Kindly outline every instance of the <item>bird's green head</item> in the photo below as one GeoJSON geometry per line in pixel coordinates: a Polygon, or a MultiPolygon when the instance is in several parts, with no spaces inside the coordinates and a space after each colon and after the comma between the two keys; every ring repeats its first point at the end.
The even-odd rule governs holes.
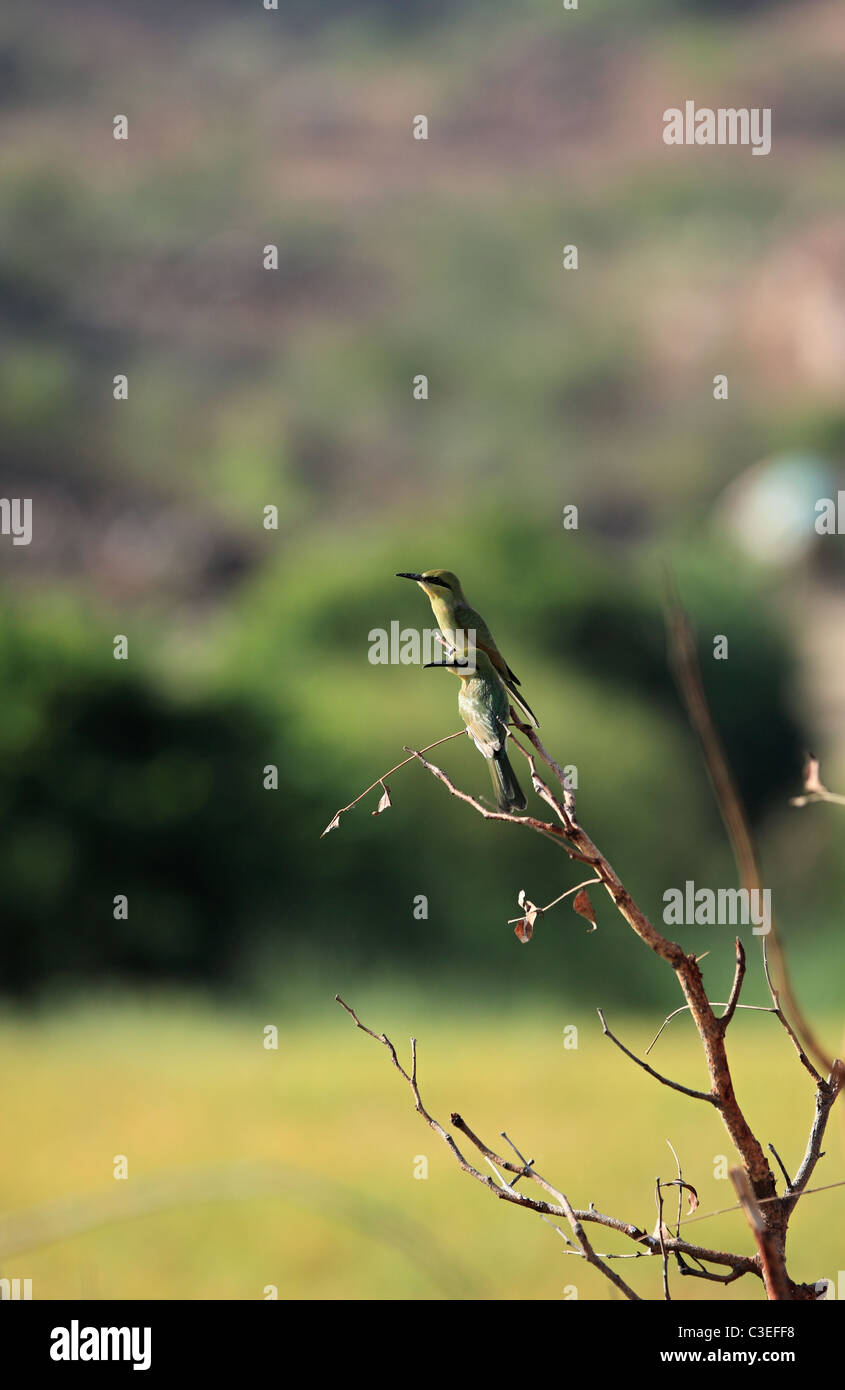
{"type": "Polygon", "coordinates": [[[399,572],[396,577],[405,577],[417,582],[430,599],[443,598],[451,594],[454,598],[463,600],[464,596],[459,578],[453,572],[441,569],[432,569],[421,573],[415,573],[399,572]]]}

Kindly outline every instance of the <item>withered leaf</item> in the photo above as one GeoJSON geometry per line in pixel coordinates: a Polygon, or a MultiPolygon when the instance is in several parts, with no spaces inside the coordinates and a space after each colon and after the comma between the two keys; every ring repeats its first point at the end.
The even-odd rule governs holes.
{"type": "Polygon", "coordinates": [[[542,914],[542,910],[526,897],[525,890],[520,890],[518,897],[519,906],[523,909],[525,915],[516,924],[514,930],[519,940],[525,944],[532,939],[535,922],[538,916],[542,914]]]}
{"type": "Polygon", "coordinates": [[[700,1199],[696,1190],[691,1184],[682,1179],[673,1179],[662,1182],[662,1187],[678,1187],[689,1192],[689,1199],[688,1214],[691,1215],[696,1211],[700,1203],[700,1199]]]}
{"type": "Polygon", "coordinates": [[[388,787],[385,783],[382,783],[384,790],[377,807],[372,813],[374,816],[380,814],[392,806],[392,804],[388,787]]]}
{"type": "Polygon", "coordinates": [[[322,833],[320,838],[322,838],[333,830],[339,827],[340,823],[340,812],[338,812],[333,819],[327,826],[322,833]]]}
{"type": "Polygon", "coordinates": [[[573,904],[573,910],[591,923],[591,929],[596,930],[597,924],[594,909],[586,889],[581,889],[574,899],[573,904]]]}

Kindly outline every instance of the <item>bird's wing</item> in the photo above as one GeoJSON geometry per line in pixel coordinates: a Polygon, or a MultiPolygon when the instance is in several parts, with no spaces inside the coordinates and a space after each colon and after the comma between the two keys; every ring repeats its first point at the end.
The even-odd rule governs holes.
{"type": "Polygon", "coordinates": [[[494,668],[503,680],[513,679],[513,675],[489,633],[485,637],[477,636],[477,644],[487,655],[494,668]]]}
{"type": "Polygon", "coordinates": [[[491,707],[491,702],[485,699],[466,695],[462,692],[459,702],[461,714],[478,749],[486,758],[491,758],[503,747],[505,736],[500,718],[491,707]]]}
{"type": "Polygon", "coordinates": [[[466,632],[475,631],[475,645],[484,649],[494,661],[494,654],[498,656],[498,649],[494,638],[487,624],[478,612],[466,604],[458,604],[454,611],[455,626],[466,632]]]}
{"type": "Polygon", "coordinates": [[[476,645],[486,653],[495,669],[504,680],[514,685],[520,685],[519,679],[507,664],[500,651],[489,627],[479,613],[466,604],[460,604],[455,608],[454,615],[456,626],[465,631],[474,630],[476,635],[476,645]]]}

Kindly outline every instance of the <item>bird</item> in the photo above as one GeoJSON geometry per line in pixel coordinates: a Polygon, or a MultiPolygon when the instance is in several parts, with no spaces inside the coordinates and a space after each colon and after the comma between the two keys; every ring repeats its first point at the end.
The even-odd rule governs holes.
{"type": "Polygon", "coordinates": [[[528,803],[508,758],[506,747],[509,706],[508,692],[485,652],[479,648],[463,647],[451,654],[444,661],[426,663],[426,667],[441,667],[452,671],[461,681],[458,703],[459,712],[476,747],[488,762],[497,806],[503,812],[523,811],[528,803]]]}
{"type": "Polygon", "coordinates": [[[525,699],[517,689],[521,682],[505,661],[485,621],[468,603],[457,575],[447,570],[435,569],[420,573],[398,572],[396,576],[416,581],[430,600],[432,610],[441,632],[453,648],[457,646],[456,635],[475,633],[475,646],[485,653],[512,699],[533,727],[539,727],[539,722],[525,699]]]}

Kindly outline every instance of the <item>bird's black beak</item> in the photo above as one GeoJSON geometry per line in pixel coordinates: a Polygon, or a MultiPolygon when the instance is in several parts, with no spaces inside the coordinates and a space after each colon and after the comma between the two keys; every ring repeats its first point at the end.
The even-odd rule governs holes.
{"type": "Polygon", "coordinates": [[[398,572],[395,577],[403,577],[418,582],[423,582],[428,585],[442,587],[448,590],[451,586],[445,581],[438,578],[417,573],[398,572]]]}

